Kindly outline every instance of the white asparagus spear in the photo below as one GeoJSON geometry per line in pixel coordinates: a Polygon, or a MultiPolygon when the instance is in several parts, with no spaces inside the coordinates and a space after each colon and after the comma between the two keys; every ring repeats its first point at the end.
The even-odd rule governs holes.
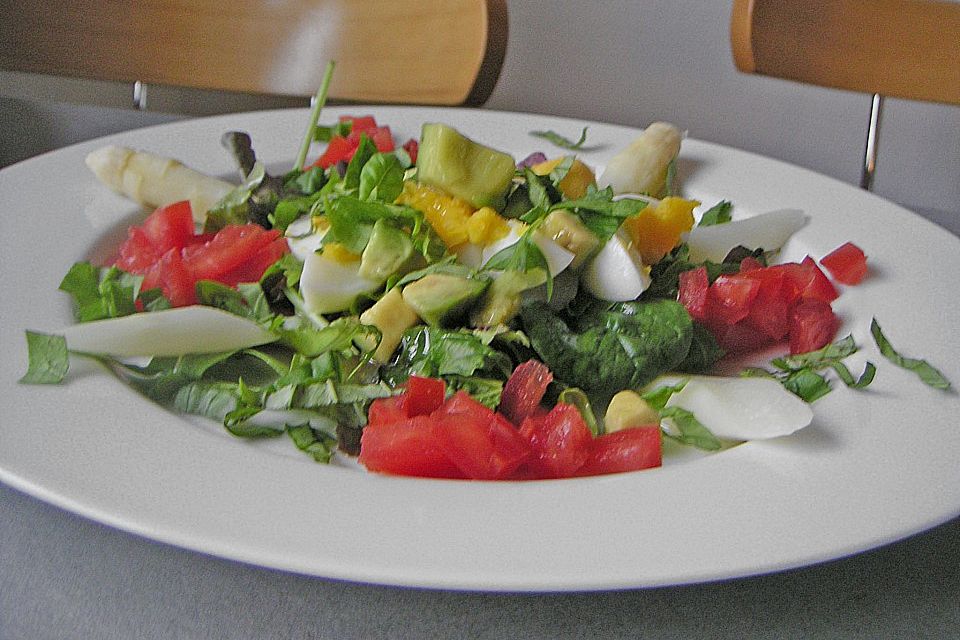
{"type": "Polygon", "coordinates": [[[653,122],[643,132],[624,149],[610,160],[597,183],[602,187],[611,186],[615,194],[631,193],[651,195],[658,198],[664,189],[669,164],[679,153],[683,134],[675,125],[663,122],[653,122]]]}
{"type": "Polygon", "coordinates": [[[126,357],[143,356],[175,356],[191,353],[210,353],[241,349],[273,342],[278,338],[246,319],[212,307],[195,305],[160,311],[143,313],[70,325],[60,332],[65,338],[69,349],[73,351],[126,357]]]}
{"type": "Polygon", "coordinates": [[[154,208],[184,200],[190,200],[195,221],[202,223],[208,210],[236,186],[230,183],[194,170],[173,159],[121,146],[106,146],[90,153],[86,158],[86,164],[101,181],[119,193],[147,207],[154,208]]]}

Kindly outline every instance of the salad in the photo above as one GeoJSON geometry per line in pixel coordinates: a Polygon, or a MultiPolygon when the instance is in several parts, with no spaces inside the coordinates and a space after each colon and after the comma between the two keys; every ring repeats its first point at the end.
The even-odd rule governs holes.
{"type": "MultiPolygon", "coordinates": [[[[802,214],[785,210],[734,222],[729,201],[706,207],[677,193],[672,172],[683,134],[670,123],[653,123],[597,172],[577,158],[578,142],[543,133],[562,153],[517,159],[439,123],[425,123],[419,137],[398,145],[389,128],[370,116],[345,117],[330,126],[318,126],[316,109],[295,167],[283,175],[268,174],[243,131],[223,136],[242,177],[238,185],[200,174],[174,160],[113,146],[91,153],[87,163],[106,184],[156,209],[129,233],[109,265],[78,263],[59,286],[75,298],[78,323],[54,335],[27,332],[31,360],[24,382],[63,382],[72,354],[99,358],[142,393],[177,410],[219,420],[230,433],[243,438],[284,437],[321,463],[337,455],[355,455],[368,470],[389,474],[493,480],[561,478],[659,467],[665,441],[712,451],[745,440],[788,435],[812,421],[811,403],[830,390],[830,374],[852,387],[866,387],[875,373],[872,363],[857,377],[842,362],[858,348],[851,337],[836,339],[840,324],[830,305],[845,286],[856,286],[867,274],[866,256],[850,241],[819,259],[777,264],[776,250],[806,222],[802,214]],[[774,348],[789,354],[734,377],[711,376],[726,359],[774,348]],[[313,163],[305,161],[314,142],[325,146],[313,163]]],[[[950,385],[926,362],[897,355],[875,322],[872,333],[882,353],[941,389],[950,385]]]]}

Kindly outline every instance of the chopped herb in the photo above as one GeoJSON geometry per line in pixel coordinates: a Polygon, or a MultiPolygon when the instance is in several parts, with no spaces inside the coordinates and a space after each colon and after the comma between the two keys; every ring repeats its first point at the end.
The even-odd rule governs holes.
{"type": "Polygon", "coordinates": [[[731,210],[733,204],[725,200],[718,203],[705,212],[699,221],[698,226],[710,226],[730,222],[732,218],[731,210]]]}
{"type": "Polygon", "coordinates": [[[876,366],[868,361],[860,377],[854,377],[842,360],[857,352],[858,348],[851,335],[818,350],[807,353],[773,359],[770,364],[776,369],[772,372],[762,368],[747,368],[740,375],[770,377],[779,381],[790,391],[808,403],[813,402],[831,391],[829,382],[822,372],[826,370],[833,370],[844,384],[851,388],[860,389],[867,387],[875,378],[876,366]]]}
{"type": "Polygon", "coordinates": [[[927,385],[940,390],[948,390],[952,387],[950,381],[937,369],[924,360],[905,357],[898,353],[884,335],[875,317],[871,323],[871,333],[882,355],[897,366],[913,372],[927,385]]]}
{"type": "Polygon", "coordinates": [[[561,148],[572,150],[578,150],[586,143],[588,127],[584,126],[577,141],[573,141],[551,130],[539,131],[532,131],[531,135],[544,139],[561,148]]]}

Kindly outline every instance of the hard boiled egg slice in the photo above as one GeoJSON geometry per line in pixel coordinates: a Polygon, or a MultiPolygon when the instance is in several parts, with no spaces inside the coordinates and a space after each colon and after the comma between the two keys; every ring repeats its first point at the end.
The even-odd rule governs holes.
{"type": "Polygon", "coordinates": [[[769,378],[749,377],[741,378],[710,376],[691,376],[681,391],[673,394],[666,405],[680,407],[693,413],[697,420],[719,438],[729,440],[751,440],[772,438],[791,434],[811,423],[813,415],[810,405],[788,391],[778,382],[769,378]]]}
{"type": "Polygon", "coordinates": [[[609,239],[597,255],[589,262],[581,276],[581,283],[589,293],[600,299],[611,301],[627,301],[636,299],[649,285],[651,281],[638,253],[633,250],[631,241],[626,231],[621,228],[609,239]]]}
{"type": "Polygon", "coordinates": [[[482,246],[468,242],[464,242],[451,248],[451,252],[457,255],[457,260],[461,263],[472,268],[477,268],[481,267],[484,261],[484,249],[482,246]]]}
{"type": "Polygon", "coordinates": [[[363,277],[359,273],[360,261],[341,263],[325,257],[320,253],[313,252],[306,256],[300,282],[300,292],[308,309],[319,314],[339,312],[349,309],[358,296],[378,290],[382,283],[363,277]]]}
{"type": "Polygon", "coordinates": [[[308,255],[317,252],[321,247],[322,241],[327,229],[320,231],[314,229],[311,216],[305,214],[287,226],[285,234],[292,254],[301,261],[305,261],[308,255]]]}
{"type": "MultiPolygon", "coordinates": [[[[575,255],[545,235],[539,232],[534,232],[532,239],[545,256],[551,275],[555,276],[568,267],[574,259],[575,255]]],[[[509,220],[510,231],[507,235],[485,247],[482,252],[482,263],[485,264],[498,252],[517,243],[527,227],[517,220],[509,220]]]]}

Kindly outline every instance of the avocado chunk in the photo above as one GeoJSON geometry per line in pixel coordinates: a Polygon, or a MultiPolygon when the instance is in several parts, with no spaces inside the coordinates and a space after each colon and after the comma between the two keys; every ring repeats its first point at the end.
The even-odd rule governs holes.
{"type": "Polygon", "coordinates": [[[474,142],[449,126],[437,123],[428,123],[423,126],[417,157],[417,181],[441,189],[468,202],[476,208],[488,206],[501,211],[505,204],[505,196],[512,182],[515,172],[515,161],[510,155],[474,142]]]}
{"type": "Polygon", "coordinates": [[[639,394],[631,390],[623,390],[614,395],[607,408],[604,419],[606,433],[616,432],[627,428],[636,427],[660,423],[660,414],[648,404],[639,394]]]}
{"type": "MultiPolygon", "coordinates": [[[[375,304],[360,315],[360,323],[374,326],[381,332],[381,340],[373,356],[374,360],[382,364],[388,363],[401,340],[403,332],[419,323],[420,319],[416,312],[404,301],[399,288],[395,287],[381,297],[375,304]]],[[[372,344],[363,346],[363,348],[372,348],[372,344]]]]}
{"type": "Polygon", "coordinates": [[[574,258],[570,265],[572,269],[577,270],[600,248],[600,239],[582,223],[579,218],[566,209],[559,209],[551,212],[544,220],[541,231],[561,246],[574,254],[574,258]]]}
{"type": "Polygon", "coordinates": [[[487,289],[480,301],[471,312],[470,319],[471,326],[479,328],[490,327],[506,323],[518,313],[522,299],[522,293],[527,290],[541,285],[546,282],[546,273],[541,269],[534,269],[528,272],[506,271],[498,275],[487,289]]]}
{"type": "Polygon", "coordinates": [[[381,283],[391,276],[397,274],[401,275],[422,266],[422,256],[417,253],[410,237],[403,231],[384,219],[380,219],[375,223],[368,243],[362,254],[358,275],[381,283]]]}
{"type": "Polygon", "coordinates": [[[433,326],[449,327],[454,325],[486,290],[489,282],[484,280],[476,280],[448,274],[433,273],[425,276],[419,280],[408,285],[402,291],[403,300],[426,322],[433,326]]]}

